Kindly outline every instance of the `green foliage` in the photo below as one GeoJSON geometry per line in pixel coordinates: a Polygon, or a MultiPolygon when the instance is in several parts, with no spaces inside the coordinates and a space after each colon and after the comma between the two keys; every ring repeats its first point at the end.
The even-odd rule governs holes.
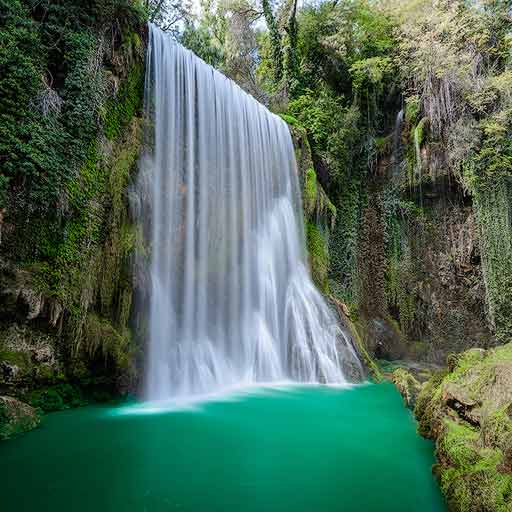
{"type": "Polygon", "coordinates": [[[0,397],[0,441],[14,437],[18,435],[29,431],[37,427],[40,423],[41,419],[39,414],[29,406],[10,397],[0,397]]]}
{"type": "Polygon", "coordinates": [[[0,439],[3,438],[2,435],[4,428],[8,421],[8,415],[7,408],[3,402],[1,402],[0,405],[0,439]]]}
{"type": "MultiPolygon", "coordinates": [[[[376,136],[388,122],[387,115],[383,113],[390,98],[389,92],[395,77],[392,55],[394,40],[393,31],[394,25],[388,16],[373,9],[368,1],[341,3],[324,2],[316,6],[306,6],[298,11],[297,53],[300,63],[298,74],[300,80],[299,93],[288,103],[288,112],[306,129],[313,153],[316,175],[336,209],[338,221],[329,236],[329,278],[331,291],[340,299],[349,303],[357,301],[357,267],[360,238],[361,215],[366,199],[367,173],[373,171],[379,141],[388,141],[385,137],[376,136]]],[[[313,207],[314,183],[309,173],[306,177],[304,203],[307,214],[313,207]]]]}
{"type": "Polygon", "coordinates": [[[349,304],[357,301],[357,267],[361,214],[366,198],[364,187],[361,177],[357,175],[347,176],[342,180],[337,198],[336,208],[339,221],[335,224],[334,229],[329,240],[330,266],[329,276],[332,290],[338,298],[349,304]]]}
{"type": "Polygon", "coordinates": [[[136,63],[132,68],[116,96],[108,101],[105,106],[104,128],[104,132],[107,138],[114,140],[119,138],[127,128],[134,117],[140,110],[141,106],[141,99],[143,95],[144,73],[144,66],[140,63],[136,63]]]}
{"type": "Polygon", "coordinates": [[[492,150],[490,145],[483,150],[485,154],[479,153],[472,165],[477,166],[482,163],[482,159],[486,159],[488,163],[482,167],[485,176],[473,175],[469,178],[472,182],[472,188],[475,200],[474,205],[480,230],[480,248],[482,255],[482,262],[490,321],[495,328],[498,338],[504,341],[508,340],[512,334],[512,271],[512,232],[510,216],[510,207],[512,200],[512,184],[509,180],[510,168],[502,167],[500,148],[504,146],[497,146],[492,150]]]}
{"type": "Polygon", "coordinates": [[[12,2],[2,0],[2,11],[6,12],[0,22],[0,67],[2,71],[0,81],[0,172],[5,201],[7,191],[5,187],[11,184],[17,195],[11,201],[25,201],[25,209],[35,212],[49,212],[54,216],[62,211],[62,194],[67,182],[72,179],[85,157],[90,142],[100,127],[99,108],[105,98],[107,83],[101,64],[106,42],[97,30],[106,23],[134,26],[139,22],[138,14],[127,0],[99,0],[86,7],[72,0],[63,0],[49,4],[44,13],[35,2],[16,0],[12,2]]]}
{"type": "Polygon", "coordinates": [[[224,62],[225,58],[222,48],[219,44],[215,44],[215,41],[208,27],[204,23],[197,26],[191,23],[187,23],[179,39],[181,44],[192,51],[207,63],[217,68],[221,67],[224,62]]]}
{"type": "Polygon", "coordinates": [[[273,12],[270,0],[262,0],[262,6],[263,12],[269,31],[269,35],[271,62],[271,67],[273,75],[273,81],[277,84],[281,81],[283,73],[283,50],[281,45],[282,41],[282,37],[280,33],[277,20],[273,12]]]}
{"type": "Polygon", "coordinates": [[[335,131],[336,118],[333,119],[333,112],[336,112],[339,117],[343,110],[343,106],[342,99],[330,94],[324,89],[319,98],[317,91],[307,90],[304,94],[289,104],[289,111],[293,117],[295,117],[306,129],[314,147],[320,150],[327,150],[328,140],[329,136],[335,131]]]}
{"type": "Polygon", "coordinates": [[[298,120],[298,119],[291,115],[281,113],[280,116],[288,125],[292,126],[296,126],[300,124],[298,120]]]}
{"type": "Polygon", "coordinates": [[[42,391],[35,393],[33,397],[31,402],[33,406],[41,409],[46,412],[51,412],[61,410],[64,408],[64,403],[61,397],[57,391],[53,389],[47,389],[49,390],[42,391]]]}
{"type": "Polygon", "coordinates": [[[327,192],[338,191],[340,183],[346,173],[353,172],[353,158],[359,132],[357,125],[359,118],[357,109],[344,107],[343,98],[336,96],[325,89],[318,91],[307,91],[289,104],[289,111],[307,131],[314,153],[323,157],[329,165],[329,183],[327,192]]]}
{"type": "Polygon", "coordinates": [[[412,95],[414,96],[407,97],[405,101],[405,118],[406,122],[410,125],[414,125],[418,121],[418,117],[420,113],[420,98],[416,95],[412,95]]]}
{"type": "Polygon", "coordinates": [[[392,59],[389,57],[376,56],[354,62],[349,70],[352,78],[352,85],[355,92],[358,96],[359,101],[367,107],[365,108],[370,128],[379,121],[379,117],[381,113],[382,97],[384,93],[388,93],[387,89],[392,81],[395,72],[395,68],[392,59]]]}
{"type": "Polygon", "coordinates": [[[375,9],[369,1],[362,0],[338,3],[326,2],[308,6],[301,10],[298,16],[298,51],[301,63],[300,73],[303,88],[315,88],[320,80],[338,90],[341,84],[346,94],[350,94],[350,69],[356,62],[386,56],[394,47],[393,26],[391,18],[375,9]]]}
{"type": "Polygon", "coordinates": [[[28,397],[29,401],[32,406],[40,409],[45,412],[52,412],[70,408],[79,407],[87,404],[82,395],[82,393],[77,386],[67,383],[63,383],[52,386],[31,392],[28,397]]]}

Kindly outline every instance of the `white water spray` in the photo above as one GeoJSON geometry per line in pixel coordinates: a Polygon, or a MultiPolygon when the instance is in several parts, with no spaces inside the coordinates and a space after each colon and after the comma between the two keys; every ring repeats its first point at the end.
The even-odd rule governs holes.
{"type": "Polygon", "coordinates": [[[139,197],[144,198],[139,213],[149,226],[151,265],[150,275],[149,352],[146,383],[146,399],[157,400],[207,393],[232,386],[283,381],[345,383],[344,367],[350,366],[360,373],[361,367],[353,348],[338,325],[337,320],[312,282],[307,268],[300,192],[293,146],[287,125],[228,79],[150,24],[145,93],[145,105],[149,131],[146,151],[141,161],[139,197]]]}

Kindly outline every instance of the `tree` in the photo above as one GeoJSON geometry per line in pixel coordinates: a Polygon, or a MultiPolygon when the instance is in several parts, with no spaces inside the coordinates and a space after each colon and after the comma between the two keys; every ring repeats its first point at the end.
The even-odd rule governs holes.
{"type": "Polygon", "coordinates": [[[149,20],[159,26],[163,31],[176,32],[183,28],[186,21],[189,20],[192,12],[192,5],[191,0],[144,0],[144,5],[148,13],[149,20]]]}

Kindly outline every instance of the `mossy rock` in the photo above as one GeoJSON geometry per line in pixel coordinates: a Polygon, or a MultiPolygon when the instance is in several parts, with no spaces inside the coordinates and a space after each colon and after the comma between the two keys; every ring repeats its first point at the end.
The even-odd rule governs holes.
{"type": "Polygon", "coordinates": [[[415,414],[419,424],[419,433],[436,441],[436,452],[438,463],[435,468],[435,473],[446,496],[450,510],[461,512],[472,510],[486,512],[512,512],[512,343],[490,350],[472,349],[461,354],[448,356],[448,371],[435,374],[422,388],[415,407],[415,414]]]}
{"type": "Polygon", "coordinates": [[[421,389],[421,385],[417,379],[406,370],[403,368],[399,368],[394,370],[391,376],[391,380],[397,388],[404,400],[405,405],[409,408],[413,409],[415,405],[418,395],[421,389]]]}
{"type": "Polygon", "coordinates": [[[29,431],[39,426],[41,419],[36,409],[14,398],[6,396],[0,396],[0,440],[4,440],[29,431]]]}

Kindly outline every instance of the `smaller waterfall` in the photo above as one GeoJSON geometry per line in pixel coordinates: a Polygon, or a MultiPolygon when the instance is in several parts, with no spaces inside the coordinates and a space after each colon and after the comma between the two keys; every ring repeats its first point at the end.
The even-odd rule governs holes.
{"type": "Polygon", "coordinates": [[[147,369],[147,399],[157,399],[207,393],[218,389],[246,383],[284,381],[344,383],[344,367],[351,366],[358,372],[362,370],[354,349],[338,325],[337,319],[311,281],[306,261],[301,200],[293,145],[287,125],[237,86],[150,24],[145,99],[148,128],[148,143],[141,165],[139,192],[141,200],[139,213],[146,223],[150,249],[149,363],[147,369]]]}
{"type": "Polygon", "coordinates": [[[393,134],[392,161],[392,175],[395,177],[399,177],[401,172],[402,152],[403,148],[402,141],[402,129],[404,118],[404,111],[402,108],[398,113],[396,119],[393,134]]]}

